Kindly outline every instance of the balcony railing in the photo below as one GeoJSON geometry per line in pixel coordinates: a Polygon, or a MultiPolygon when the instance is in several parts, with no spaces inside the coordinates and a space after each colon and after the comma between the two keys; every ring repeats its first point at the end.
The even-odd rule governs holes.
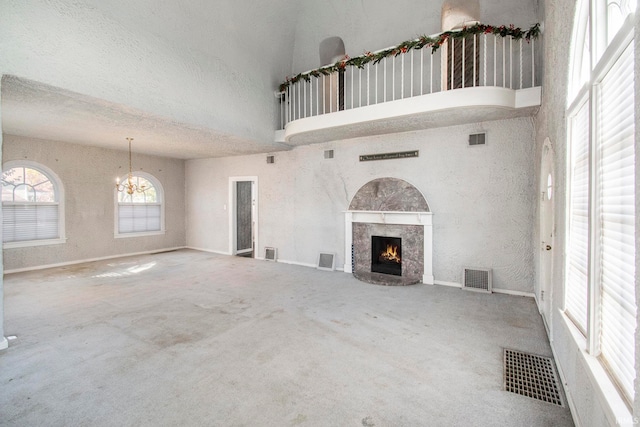
{"type": "MultiPolygon", "coordinates": [[[[283,84],[278,96],[280,103],[280,124],[283,130],[289,122],[300,119],[445,91],[480,86],[489,86],[513,89],[524,89],[534,87],[539,83],[536,74],[536,40],[538,29],[537,25],[527,32],[516,31],[516,36],[495,34],[490,31],[455,37],[451,36],[442,37],[443,34],[457,34],[453,32],[442,33],[422,39],[438,40],[435,47],[431,44],[410,48],[395,47],[365,54],[373,60],[361,61],[346,60],[301,74],[283,84]]],[[[421,39],[404,43],[409,46],[421,39]]]]}

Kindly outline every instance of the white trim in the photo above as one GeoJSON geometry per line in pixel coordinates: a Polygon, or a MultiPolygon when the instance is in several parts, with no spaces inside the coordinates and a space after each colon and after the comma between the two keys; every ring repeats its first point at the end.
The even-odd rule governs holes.
{"type": "MultiPolygon", "coordinates": [[[[516,296],[534,298],[535,300],[535,294],[530,292],[526,292],[504,289],[492,288],[492,292],[495,293],[516,296]]],[[[463,287],[461,283],[444,281],[434,280],[434,284],[437,285],[457,288],[461,288],[463,287]]]]}
{"type": "Polygon", "coordinates": [[[162,248],[146,251],[122,254],[100,257],[72,261],[60,263],[42,265],[15,269],[5,270],[3,274],[10,274],[30,271],[34,271],[46,269],[66,266],[79,264],[100,261],[121,258],[133,256],[155,254],[188,248],[184,246],[180,246],[178,247],[162,248]]]}
{"type": "Polygon", "coordinates": [[[67,242],[67,238],[60,238],[56,239],[34,240],[9,242],[3,243],[3,249],[11,249],[18,248],[31,247],[51,245],[63,244],[67,242]]]}
{"type": "Polygon", "coordinates": [[[232,256],[232,254],[228,252],[215,250],[208,249],[190,246],[186,246],[185,248],[188,249],[200,251],[204,252],[217,254],[219,255],[232,256]]]}
{"type": "Polygon", "coordinates": [[[8,348],[8,340],[4,337],[0,337],[0,350],[4,350],[8,348]]]}
{"type": "MultiPolygon", "coordinates": [[[[558,310],[561,318],[569,333],[573,339],[588,378],[594,386],[595,394],[604,411],[605,416],[611,425],[620,426],[630,426],[635,425],[633,415],[622,397],[622,394],[612,381],[609,375],[605,370],[598,358],[590,354],[586,351],[587,341],[581,332],[562,310],[558,310]]],[[[575,409],[575,405],[571,401],[570,406],[574,419],[576,425],[581,425],[580,419],[576,420],[577,416],[575,409]]],[[[570,397],[570,390],[567,390],[568,385],[563,379],[563,384],[565,384],[565,394],[570,397]]],[[[551,347],[555,356],[554,342],[551,342],[551,347]]],[[[560,365],[556,363],[560,372],[561,370],[560,365]]]]}
{"type": "Polygon", "coordinates": [[[434,284],[437,285],[451,287],[458,288],[462,288],[462,284],[455,282],[450,282],[444,281],[434,280],[434,284]]]}
{"type": "Polygon", "coordinates": [[[504,289],[492,288],[492,292],[494,293],[503,294],[522,297],[535,298],[535,294],[531,292],[527,292],[519,291],[504,289]]]}
{"type": "MultiPolygon", "coordinates": [[[[281,263],[292,265],[307,267],[317,269],[315,264],[310,263],[306,263],[294,261],[279,259],[277,259],[276,262],[281,263]]],[[[260,258],[263,259],[265,258],[260,258]]]]}
{"type": "Polygon", "coordinates": [[[162,235],[166,234],[166,230],[162,230],[158,231],[154,231],[138,232],[124,233],[120,233],[114,234],[114,238],[118,239],[121,238],[142,237],[149,236],[162,235]]]}

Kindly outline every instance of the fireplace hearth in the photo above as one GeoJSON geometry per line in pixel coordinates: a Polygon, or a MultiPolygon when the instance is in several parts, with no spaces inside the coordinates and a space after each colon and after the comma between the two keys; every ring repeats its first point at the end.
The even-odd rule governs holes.
{"type": "Polygon", "coordinates": [[[398,276],[402,276],[402,239],[395,237],[371,236],[371,246],[372,250],[371,263],[371,272],[398,276]]]}

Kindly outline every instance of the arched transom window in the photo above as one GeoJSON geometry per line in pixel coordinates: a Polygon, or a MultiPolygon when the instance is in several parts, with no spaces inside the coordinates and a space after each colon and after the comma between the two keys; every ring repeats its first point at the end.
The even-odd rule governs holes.
{"type": "MultiPolygon", "coordinates": [[[[116,237],[126,237],[164,233],[164,217],[163,190],[159,181],[151,175],[143,172],[136,172],[131,178],[131,183],[135,185],[136,190],[130,193],[126,191],[117,191],[117,201],[116,224],[115,233],[116,237]]],[[[121,178],[121,181],[127,183],[129,178],[126,176],[121,178]]]]}
{"type": "Polygon", "coordinates": [[[36,163],[24,161],[6,163],[3,170],[2,179],[3,241],[5,248],[64,243],[64,227],[63,190],[61,182],[53,172],[44,166],[36,163]]]}

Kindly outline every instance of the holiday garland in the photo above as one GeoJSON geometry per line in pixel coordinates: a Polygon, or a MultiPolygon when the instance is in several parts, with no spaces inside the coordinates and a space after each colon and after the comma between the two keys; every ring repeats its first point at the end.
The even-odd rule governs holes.
{"type": "Polygon", "coordinates": [[[389,57],[394,57],[407,52],[412,49],[417,50],[425,48],[431,48],[433,54],[449,39],[460,39],[479,34],[490,34],[503,37],[509,36],[516,40],[524,39],[528,42],[538,37],[540,33],[540,24],[536,23],[530,29],[525,31],[512,25],[506,26],[495,26],[478,23],[472,26],[465,27],[457,31],[446,31],[433,37],[424,35],[416,39],[403,42],[394,47],[373,53],[368,51],[363,55],[352,58],[348,56],[334,64],[323,67],[291,77],[287,77],[286,81],[280,84],[280,91],[284,92],[288,86],[303,79],[308,82],[313,77],[317,78],[324,75],[328,75],[343,70],[348,66],[362,68],[372,61],[374,65],[389,57]]]}

